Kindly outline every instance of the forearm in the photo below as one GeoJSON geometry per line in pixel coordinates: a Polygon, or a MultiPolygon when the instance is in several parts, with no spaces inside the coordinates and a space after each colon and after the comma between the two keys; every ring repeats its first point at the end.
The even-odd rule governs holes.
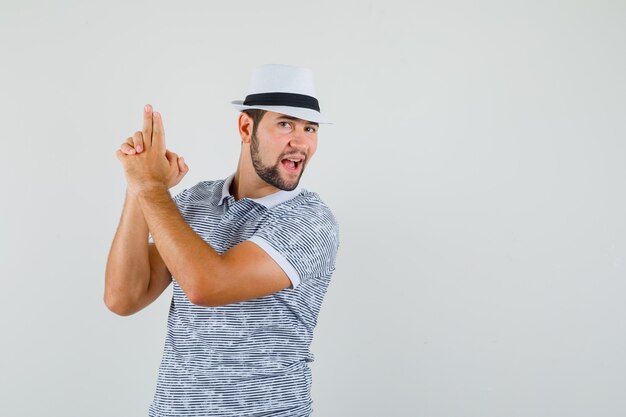
{"type": "Polygon", "coordinates": [[[165,187],[156,186],[140,192],[138,196],[139,203],[158,250],[165,264],[189,299],[194,303],[210,293],[215,276],[220,273],[220,268],[222,259],[220,255],[191,229],[181,215],[165,187]]]}
{"type": "Polygon", "coordinates": [[[148,228],[137,197],[127,192],[121,219],[111,246],[107,262],[105,277],[105,304],[113,311],[122,314],[132,308],[146,292],[150,282],[150,267],[148,245],[148,228]]]}

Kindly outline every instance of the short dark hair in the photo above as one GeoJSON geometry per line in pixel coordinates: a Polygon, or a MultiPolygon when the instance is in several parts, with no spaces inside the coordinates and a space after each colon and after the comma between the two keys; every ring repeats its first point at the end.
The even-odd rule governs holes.
{"type": "Polygon", "coordinates": [[[242,111],[252,118],[253,122],[253,130],[252,135],[256,135],[257,129],[258,126],[265,113],[268,112],[266,110],[258,109],[247,109],[242,111]]]}

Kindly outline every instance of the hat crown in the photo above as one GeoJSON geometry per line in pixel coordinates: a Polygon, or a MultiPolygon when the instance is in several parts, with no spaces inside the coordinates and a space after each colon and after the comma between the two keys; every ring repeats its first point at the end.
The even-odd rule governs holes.
{"type": "Polygon", "coordinates": [[[248,95],[273,92],[280,92],[307,95],[312,97],[316,97],[313,79],[312,69],[279,64],[268,64],[257,68],[253,73],[248,90],[248,95]]]}
{"type": "Polygon", "coordinates": [[[308,68],[279,64],[266,64],[255,69],[250,80],[247,96],[242,100],[235,100],[230,103],[239,111],[255,109],[270,111],[318,123],[333,123],[320,113],[320,108],[315,91],[312,70],[308,68]]]}

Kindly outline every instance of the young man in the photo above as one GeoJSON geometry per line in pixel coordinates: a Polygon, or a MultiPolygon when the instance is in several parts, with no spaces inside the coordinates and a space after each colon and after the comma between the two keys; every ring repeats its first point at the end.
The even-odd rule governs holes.
{"type": "Polygon", "coordinates": [[[298,187],[301,176],[316,151],[319,123],[330,123],[320,114],[310,70],[282,65],[265,65],[254,72],[246,100],[232,102],[240,112],[238,128],[241,139],[241,151],[236,172],[224,180],[201,182],[171,198],[168,189],[178,183],[189,170],[183,159],[166,149],[161,115],[147,105],[144,110],[143,129],[121,145],[116,155],[123,165],[128,185],[124,209],[108,258],[105,281],[105,302],[109,309],[120,315],[131,315],[154,301],[172,281],[173,289],[166,339],[155,395],[149,411],[149,416],[309,416],[312,410],[310,363],[314,358],[309,349],[320,308],[334,269],[339,240],[336,219],[317,194],[298,187]]]}

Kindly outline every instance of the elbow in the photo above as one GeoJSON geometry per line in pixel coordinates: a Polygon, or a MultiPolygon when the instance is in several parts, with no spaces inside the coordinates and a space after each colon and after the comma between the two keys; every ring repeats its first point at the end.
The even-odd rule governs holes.
{"type": "Polygon", "coordinates": [[[117,315],[122,316],[129,316],[135,313],[137,311],[128,303],[124,302],[118,298],[112,297],[105,294],[104,299],[104,303],[109,310],[117,315]]]}
{"type": "Polygon", "coordinates": [[[216,303],[216,293],[215,289],[213,285],[207,285],[206,282],[211,280],[205,278],[202,280],[197,280],[194,282],[202,283],[206,283],[202,285],[199,284],[192,286],[185,291],[187,297],[192,304],[202,307],[217,307],[224,304],[216,303]]]}
{"type": "Polygon", "coordinates": [[[142,302],[144,295],[137,287],[130,287],[124,283],[130,281],[129,276],[113,275],[107,270],[105,277],[105,284],[104,288],[103,301],[108,310],[117,315],[122,316],[129,316],[137,312],[142,309],[142,302]]]}
{"type": "Polygon", "coordinates": [[[190,302],[195,305],[202,307],[218,307],[219,305],[214,302],[212,298],[205,292],[195,289],[197,290],[190,291],[187,295],[190,302]]]}

